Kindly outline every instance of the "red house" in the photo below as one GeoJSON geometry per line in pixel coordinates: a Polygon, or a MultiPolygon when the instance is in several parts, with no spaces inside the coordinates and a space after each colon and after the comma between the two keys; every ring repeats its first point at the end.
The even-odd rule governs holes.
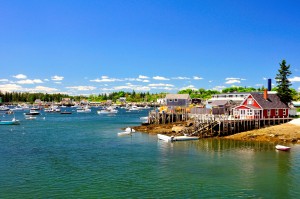
{"type": "Polygon", "coordinates": [[[254,118],[258,119],[267,118],[287,118],[289,115],[289,107],[281,101],[277,94],[268,94],[267,90],[265,90],[264,93],[250,93],[240,105],[233,108],[233,114],[235,118],[244,119],[254,119],[254,118]]]}

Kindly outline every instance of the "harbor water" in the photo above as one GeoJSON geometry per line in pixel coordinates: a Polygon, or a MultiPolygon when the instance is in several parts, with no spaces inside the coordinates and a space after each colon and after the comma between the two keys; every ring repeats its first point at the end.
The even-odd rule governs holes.
{"type": "MultiPolygon", "coordinates": [[[[55,113],[43,113],[34,120],[26,120],[22,112],[16,112],[14,116],[20,121],[20,125],[0,125],[0,198],[299,198],[300,190],[300,145],[289,145],[293,148],[289,152],[277,151],[273,143],[244,142],[219,139],[204,139],[193,141],[174,142],[172,143],[159,141],[156,136],[137,132],[129,136],[117,136],[122,128],[140,125],[140,117],[147,116],[148,110],[127,112],[121,108],[117,114],[111,115],[99,115],[94,107],[91,113],[77,113],[74,109],[70,115],[55,113]]],[[[11,116],[5,115],[0,115],[2,121],[11,116]]]]}

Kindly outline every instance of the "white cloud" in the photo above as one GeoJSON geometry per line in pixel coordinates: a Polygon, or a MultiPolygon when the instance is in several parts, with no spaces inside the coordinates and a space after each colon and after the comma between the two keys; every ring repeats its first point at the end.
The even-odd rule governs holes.
{"type": "Polygon", "coordinates": [[[59,90],[55,88],[53,88],[42,86],[36,86],[36,87],[32,89],[27,89],[31,92],[35,92],[48,93],[53,93],[59,90]]]}
{"type": "Polygon", "coordinates": [[[300,82],[300,77],[294,76],[296,77],[290,78],[289,77],[289,81],[292,82],[300,82]]]}
{"type": "Polygon", "coordinates": [[[175,77],[172,79],[185,80],[189,80],[191,78],[187,77],[183,77],[179,76],[180,77],[175,77]]]}
{"type": "Polygon", "coordinates": [[[161,83],[157,84],[150,84],[147,86],[152,87],[174,87],[174,85],[170,84],[166,84],[161,83]]]}
{"type": "Polygon", "coordinates": [[[0,90],[3,92],[9,92],[18,91],[22,90],[22,87],[20,85],[14,84],[2,84],[4,85],[0,85],[0,90]]]}
{"type": "Polygon", "coordinates": [[[44,79],[44,81],[49,81],[49,79],[44,79]]]}
{"type": "Polygon", "coordinates": [[[245,80],[246,79],[236,78],[231,77],[229,78],[224,79],[226,80],[225,84],[232,84],[237,83],[241,83],[241,80],[245,80]]]}
{"type": "Polygon", "coordinates": [[[202,77],[194,76],[193,79],[196,80],[202,80],[203,78],[202,77]]]}
{"type": "Polygon", "coordinates": [[[14,78],[19,79],[26,79],[27,77],[27,76],[23,74],[20,74],[13,76],[14,78]]]}
{"type": "Polygon", "coordinates": [[[15,83],[22,84],[30,84],[43,83],[43,81],[39,79],[35,79],[31,80],[32,79],[28,79],[24,80],[20,80],[15,83]]]}
{"type": "Polygon", "coordinates": [[[151,82],[148,80],[143,80],[144,84],[145,83],[151,82]]]}
{"type": "Polygon", "coordinates": [[[65,88],[72,89],[80,91],[89,91],[94,90],[97,88],[93,86],[74,86],[72,87],[67,87],[65,88]]]}
{"type": "Polygon", "coordinates": [[[122,80],[114,78],[110,78],[107,76],[102,76],[100,80],[99,78],[92,80],[89,81],[94,82],[111,82],[122,81],[122,80]]]}
{"type": "Polygon", "coordinates": [[[214,81],[212,80],[207,81],[210,83],[211,83],[214,81]]]}
{"type": "Polygon", "coordinates": [[[61,84],[63,82],[53,82],[56,84],[61,84]]]}
{"type": "Polygon", "coordinates": [[[224,83],[227,84],[232,84],[237,83],[241,83],[241,81],[236,79],[231,79],[233,80],[229,80],[224,83]]]}
{"type": "Polygon", "coordinates": [[[149,77],[143,75],[139,75],[139,77],[137,78],[144,79],[148,79],[149,77]]]}
{"type": "Polygon", "coordinates": [[[158,80],[170,80],[170,79],[160,76],[154,76],[153,79],[158,80]]]}
{"type": "Polygon", "coordinates": [[[193,90],[199,90],[193,85],[188,85],[190,86],[182,87],[180,90],[192,89],[193,90]]]}
{"type": "Polygon", "coordinates": [[[61,81],[65,78],[63,76],[59,76],[55,75],[56,76],[52,76],[51,79],[54,81],[61,81]]]}
{"type": "Polygon", "coordinates": [[[0,79],[0,82],[6,82],[10,80],[7,79],[0,79]]]}

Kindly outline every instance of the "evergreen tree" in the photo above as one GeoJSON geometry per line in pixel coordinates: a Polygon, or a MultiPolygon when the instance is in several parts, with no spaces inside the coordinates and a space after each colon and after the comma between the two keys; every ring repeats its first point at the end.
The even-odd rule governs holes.
{"type": "Polygon", "coordinates": [[[280,72],[276,75],[277,89],[277,93],[282,102],[283,102],[286,104],[287,104],[292,101],[292,91],[290,88],[291,84],[289,80],[288,81],[288,76],[291,75],[291,71],[289,70],[290,66],[291,65],[286,65],[286,61],[285,60],[281,60],[283,61],[280,64],[280,69],[277,71],[280,72]]]}

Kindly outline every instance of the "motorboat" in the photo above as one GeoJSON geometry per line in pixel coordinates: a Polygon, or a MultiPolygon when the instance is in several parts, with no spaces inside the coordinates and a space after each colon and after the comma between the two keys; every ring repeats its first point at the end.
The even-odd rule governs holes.
{"type": "Polygon", "coordinates": [[[113,114],[118,113],[118,110],[113,108],[114,107],[108,107],[102,110],[98,110],[97,113],[100,114],[113,114]]]}
{"type": "Polygon", "coordinates": [[[24,118],[27,120],[35,120],[37,117],[32,116],[28,116],[24,118]]]}
{"type": "Polygon", "coordinates": [[[199,138],[200,137],[192,136],[185,135],[181,136],[169,136],[161,134],[157,134],[158,139],[165,141],[171,142],[174,141],[183,141],[194,140],[198,140],[199,138]]]}
{"type": "Polygon", "coordinates": [[[20,124],[19,120],[17,120],[14,118],[11,120],[6,121],[8,120],[3,121],[5,120],[0,120],[0,125],[19,125],[20,124]]]}
{"type": "Polygon", "coordinates": [[[40,113],[40,112],[34,109],[30,109],[29,113],[23,113],[26,115],[39,115],[40,113]]]}
{"type": "Polygon", "coordinates": [[[5,112],[10,110],[10,108],[6,106],[0,106],[0,111],[5,111],[5,112]]]}
{"type": "Polygon", "coordinates": [[[132,135],[133,132],[134,134],[135,130],[129,127],[127,127],[124,132],[122,132],[118,133],[118,136],[132,135]]]}
{"type": "Polygon", "coordinates": [[[290,147],[281,145],[277,145],[274,147],[278,150],[284,151],[288,151],[292,148],[290,147]]]}
{"type": "Polygon", "coordinates": [[[75,110],[77,110],[77,113],[90,113],[91,111],[91,109],[87,106],[83,107],[79,107],[75,110]]]}

